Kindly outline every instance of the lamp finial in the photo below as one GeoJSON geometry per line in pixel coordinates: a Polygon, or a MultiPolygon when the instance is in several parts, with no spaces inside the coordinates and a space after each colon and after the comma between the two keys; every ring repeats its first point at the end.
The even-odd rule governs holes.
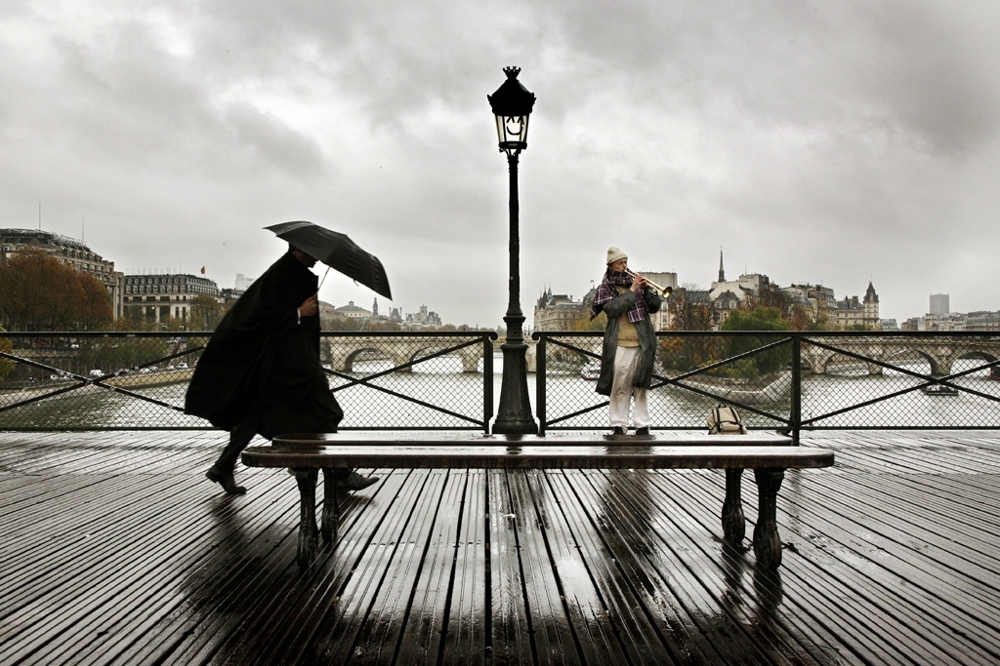
{"type": "Polygon", "coordinates": [[[521,68],[514,66],[504,67],[503,70],[509,79],[516,79],[521,70],[521,68]]]}

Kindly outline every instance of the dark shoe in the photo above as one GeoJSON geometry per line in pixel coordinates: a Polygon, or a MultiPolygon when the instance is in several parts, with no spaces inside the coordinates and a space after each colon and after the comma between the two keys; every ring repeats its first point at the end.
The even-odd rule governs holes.
{"type": "Polygon", "coordinates": [[[639,436],[650,436],[650,431],[649,427],[640,427],[635,430],[634,435],[639,436]]]}
{"type": "Polygon", "coordinates": [[[624,428],[615,426],[617,427],[614,427],[611,434],[614,436],[622,435],[626,435],[626,430],[624,428]]]}
{"type": "Polygon", "coordinates": [[[226,493],[231,495],[246,494],[246,488],[236,485],[235,479],[232,471],[226,472],[213,465],[205,474],[206,478],[221,485],[226,493]]]}
{"type": "Polygon", "coordinates": [[[371,486],[379,481],[379,477],[374,476],[364,477],[353,471],[350,475],[342,479],[338,479],[336,482],[338,489],[345,491],[359,491],[371,486]]]}

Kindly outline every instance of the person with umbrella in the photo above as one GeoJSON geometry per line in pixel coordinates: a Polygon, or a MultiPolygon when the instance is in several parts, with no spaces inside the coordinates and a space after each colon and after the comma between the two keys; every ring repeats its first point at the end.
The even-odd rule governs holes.
{"type": "MultiPolygon", "coordinates": [[[[322,433],[335,432],[344,414],[330,390],[319,356],[318,278],[310,269],[318,259],[290,242],[288,251],[248,288],[225,316],[212,335],[196,366],[186,396],[184,412],[208,419],[214,426],[230,432],[229,443],[206,473],[207,478],[220,484],[227,494],[243,494],[246,489],[235,483],[234,472],[236,460],[257,433],[269,439],[279,434],[307,432],[322,433]]],[[[377,482],[377,477],[364,477],[352,470],[337,470],[336,480],[340,489],[352,491],[363,489],[377,482]]]]}

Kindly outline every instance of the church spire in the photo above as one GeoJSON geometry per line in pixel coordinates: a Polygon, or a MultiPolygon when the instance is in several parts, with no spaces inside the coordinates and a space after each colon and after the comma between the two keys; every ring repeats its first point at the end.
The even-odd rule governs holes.
{"type": "Polygon", "coordinates": [[[723,250],[721,245],[720,248],[720,254],[719,273],[718,282],[725,282],[725,276],[723,262],[723,250]]]}

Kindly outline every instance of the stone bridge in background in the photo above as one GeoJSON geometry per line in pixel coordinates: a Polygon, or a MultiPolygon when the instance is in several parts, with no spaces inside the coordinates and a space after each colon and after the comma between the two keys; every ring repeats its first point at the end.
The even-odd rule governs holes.
{"type": "MultiPolygon", "coordinates": [[[[880,375],[884,369],[879,363],[897,365],[922,359],[928,363],[933,376],[950,376],[955,361],[962,359],[978,359],[988,363],[1000,360],[1000,336],[909,337],[903,336],[819,336],[812,338],[805,333],[801,353],[802,362],[816,375],[837,373],[839,369],[864,364],[869,375],[880,375]],[[849,357],[844,352],[854,354],[860,358],[849,357]]],[[[381,358],[390,361],[394,367],[403,366],[443,350],[460,347],[446,354],[460,359],[462,372],[480,372],[484,352],[482,339],[404,336],[322,336],[321,341],[322,362],[338,372],[352,372],[356,360],[381,358]]],[[[571,333],[548,333],[547,360],[551,370],[562,363],[579,365],[593,357],[559,346],[557,340],[600,356],[602,341],[600,336],[577,336],[571,333]]],[[[53,367],[85,375],[92,366],[83,364],[82,351],[75,349],[16,349],[13,354],[53,367]]],[[[529,372],[536,372],[536,341],[528,338],[526,358],[529,372]]],[[[175,359],[193,366],[198,354],[194,352],[189,356],[181,354],[175,359]]],[[[1000,379],[1000,367],[993,366],[990,376],[1000,379]]],[[[502,340],[491,342],[492,352],[499,351],[502,340]]],[[[122,365],[113,363],[114,367],[101,367],[106,372],[115,372],[122,365]]]]}
{"type": "MultiPolygon", "coordinates": [[[[321,360],[333,370],[348,373],[354,372],[354,364],[360,360],[389,360],[394,367],[403,366],[444,350],[460,347],[447,352],[447,356],[457,357],[461,362],[463,372],[473,373],[481,372],[484,352],[482,340],[455,339],[399,335],[389,337],[375,336],[321,337],[321,360]]],[[[532,352],[531,369],[534,370],[534,356],[532,352]]],[[[399,372],[411,371],[409,366],[399,372]]]]}
{"type": "MultiPolygon", "coordinates": [[[[816,337],[813,344],[807,333],[804,337],[801,358],[813,374],[820,375],[837,372],[839,368],[864,364],[869,375],[881,375],[885,369],[879,363],[898,365],[910,361],[924,360],[929,364],[931,376],[946,376],[951,374],[954,363],[961,359],[977,359],[989,363],[1000,360],[1000,335],[995,339],[953,337],[945,339],[932,337],[876,336],[870,337],[816,337]],[[863,358],[856,358],[846,355],[849,353],[863,358]]],[[[558,346],[554,341],[559,340],[599,355],[601,351],[601,338],[550,333],[547,347],[548,361],[584,361],[583,355],[558,346]]],[[[1000,367],[995,366],[990,369],[991,376],[1000,379],[1000,367]]],[[[528,349],[532,357],[531,366],[534,371],[534,346],[528,349]]]]}
{"type": "MultiPolygon", "coordinates": [[[[988,363],[1000,360],[1000,340],[965,339],[957,337],[946,340],[927,338],[884,337],[869,339],[853,337],[837,338],[816,338],[817,342],[858,355],[870,360],[865,362],[869,375],[882,374],[884,368],[874,361],[894,365],[911,360],[922,359],[928,362],[933,376],[946,376],[952,374],[952,365],[959,359],[978,359],[988,363]]],[[[830,349],[806,343],[801,352],[802,361],[807,364],[814,374],[826,374],[841,363],[858,363],[862,361],[830,349]]],[[[1000,368],[994,366],[991,370],[991,376],[1000,378],[1000,368]]]]}

